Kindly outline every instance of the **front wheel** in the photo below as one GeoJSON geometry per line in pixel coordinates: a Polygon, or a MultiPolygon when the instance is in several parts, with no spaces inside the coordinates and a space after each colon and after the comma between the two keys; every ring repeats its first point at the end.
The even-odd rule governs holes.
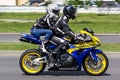
{"type": "Polygon", "coordinates": [[[107,69],[109,64],[109,62],[107,56],[103,53],[98,53],[96,54],[98,62],[96,64],[89,56],[85,57],[85,58],[83,62],[83,67],[86,72],[91,75],[96,76],[103,74],[107,69]]]}
{"type": "Polygon", "coordinates": [[[36,63],[35,65],[34,61],[35,59],[43,57],[43,54],[42,54],[38,51],[35,49],[28,49],[30,50],[26,50],[21,56],[19,62],[21,70],[25,73],[31,75],[35,75],[39,74],[45,69],[46,65],[46,63],[42,63],[38,64],[36,63]]]}

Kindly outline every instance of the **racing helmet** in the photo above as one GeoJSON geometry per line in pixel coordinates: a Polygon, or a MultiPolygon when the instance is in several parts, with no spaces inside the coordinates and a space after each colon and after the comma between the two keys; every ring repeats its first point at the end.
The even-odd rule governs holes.
{"type": "Polygon", "coordinates": [[[63,10],[63,14],[71,19],[75,19],[76,15],[76,10],[77,10],[74,6],[70,5],[66,5],[68,6],[65,6],[63,10]]]}
{"type": "Polygon", "coordinates": [[[59,16],[60,8],[57,4],[49,4],[47,7],[47,11],[49,15],[50,13],[50,15],[55,17],[56,18],[59,16]]]}

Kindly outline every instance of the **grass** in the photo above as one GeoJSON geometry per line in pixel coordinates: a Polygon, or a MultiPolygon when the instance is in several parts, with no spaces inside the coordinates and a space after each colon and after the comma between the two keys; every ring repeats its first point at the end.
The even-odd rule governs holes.
{"type": "Polygon", "coordinates": [[[113,43],[115,44],[111,43],[106,43],[108,44],[102,44],[101,47],[98,48],[104,51],[119,52],[120,52],[120,43],[113,43]]]}
{"type": "MultiPolygon", "coordinates": [[[[5,42],[7,43],[0,43],[0,50],[25,50],[33,48],[36,48],[37,50],[38,46],[38,45],[26,43],[21,42],[19,43],[10,42],[12,43],[8,42],[5,42]]],[[[99,47],[97,48],[102,50],[105,51],[118,52],[120,52],[120,43],[115,43],[117,44],[108,43],[110,44],[103,44],[99,47]]]]}
{"type": "MultiPolygon", "coordinates": [[[[95,33],[120,33],[120,15],[118,14],[106,14],[102,15],[96,14],[79,14],[78,13],[77,18],[76,20],[70,20],[70,23],[69,24],[72,30],[76,33],[80,32],[78,31],[84,28],[85,27],[91,28],[91,29],[95,31],[95,33]]],[[[10,22],[0,21],[0,33],[7,32],[18,32],[16,33],[28,32],[26,33],[30,32],[30,30],[31,26],[35,23],[33,22],[22,23],[16,22],[10,22]]],[[[0,13],[0,19],[14,19],[29,20],[35,20],[39,18],[45,14],[43,13],[0,13]]]]}
{"type": "Polygon", "coordinates": [[[14,19],[27,20],[35,20],[43,16],[45,14],[43,13],[0,13],[0,19],[14,19]]]}
{"type": "Polygon", "coordinates": [[[32,22],[26,23],[10,22],[0,21],[0,33],[19,33],[26,32],[30,32],[30,29],[33,24],[32,22]]]}
{"type": "Polygon", "coordinates": [[[0,42],[0,50],[24,50],[34,48],[36,48],[37,50],[38,46],[39,45],[25,43],[21,42],[22,43],[10,42],[4,42],[6,43],[0,42]]]}

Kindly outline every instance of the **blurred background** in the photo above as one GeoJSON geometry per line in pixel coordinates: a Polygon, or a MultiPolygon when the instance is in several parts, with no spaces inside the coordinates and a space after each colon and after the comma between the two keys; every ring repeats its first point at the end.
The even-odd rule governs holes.
{"type": "Polygon", "coordinates": [[[108,13],[112,14],[112,13],[116,14],[120,14],[120,0],[0,0],[0,12],[45,12],[46,10],[46,6],[51,3],[55,3],[59,5],[62,9],[64,7],[62,6],[69,4],[74,5],[78,8],[78,12],[85,13],[105,13],[109,14],[108,13]],[[31,10],[30,8],[31,6],[31,10]]]}
{"type": "Polygon", "coordinates": [[[0,6],[39,6],[43,5],[41,6],[46,5],[50,3],[56,3],[62,6],[66,4],[74,4],[80,6],[94,6],[103,7],[107,6],[112,7],[120,7],[120,3],[119,5],[120,1],[120,0],[0,0],[0,6]]]}

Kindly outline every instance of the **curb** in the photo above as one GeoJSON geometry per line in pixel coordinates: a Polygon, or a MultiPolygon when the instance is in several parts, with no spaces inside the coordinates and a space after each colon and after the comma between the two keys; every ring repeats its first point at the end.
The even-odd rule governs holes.
{"type": "Polygon", "coordinates": [[[26,20],[14,19],[0,19],[0,21],[13,22],[18,22],[22,23],[31,22],[35,22],[35,20],[26,20]]]}

